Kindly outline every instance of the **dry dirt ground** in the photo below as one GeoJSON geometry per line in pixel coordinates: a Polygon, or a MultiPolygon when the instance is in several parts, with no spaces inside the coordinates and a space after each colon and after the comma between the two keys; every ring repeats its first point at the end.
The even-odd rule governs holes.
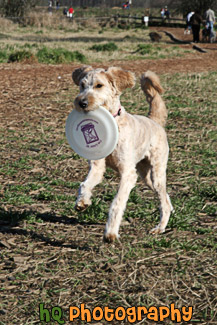
{"type": "MultiPolygon", "coordinates": [[[[213,266],[213,255],[203,256],[203,263],[207,267],[201,272],[205,282],[199,285],[200,263],[200,254],[186,251],[180,246],[181,256],[178,250],[173,250],[171,245],[177,236],[181,239],[189,237],[189,231],[178,232],[171,230],[163,237],[164,247],[155,246],[154,240],[151,247],[141,242],[144,235],[144,222],[137,220],[126,222],[127,231],[122,237],[122,242],[109,246],[101,243],[104,224],[104,220],[89,222],[82,221],[72,210],[79,183],[86,173],[87,163],[76,155],[72,156],[71,150],[66,144],[64,138],[64,122],[68,113],[73,108],[73,99],[76,90],[71,81],[71,72],[79,64],[61,65],[34,64],[0,64],[0,96],[1,160],[0,185],[0,197],[7,196],[7,204],[2,199],[0,226],[0,248],[1,252],[0,269],[0,324],[32,324],[39,323],[39,303],[44,303],[46,308],[60,306],[65,313],[64,319],[68,325],[68,306],[84,303],[91,309],[102,303],[104,307],[107,303],[112,309],[118,306],[130,307],[137,304],[160,305],[168,304],[172,301],[180,306],[194,305],[198,309],[193,323],[202,324],[216,324],[216,315],[213,310],[216,305],[216,270],[213,266]],[[70,195],[71,201],[68,211],[64,210],[63,205],[70,195]],[[55,185],[54,193],[47,187],[55,185]],[[55,202],[50,204],[52,200],[51,194],[56,197],[55,202]],[[143,255],[143,250],[147,248],[147,256],[143,255]],[[165,247],[167,242],[171,244],[169,248],[165,247]],[[36,186],[26,186],[32,182],[36,186]],[[19,196],[19,191],[23,192],[23,197],[19,196]],[[63,178],[65,182],[63,187],[61,182],[63,178]],[[31,197],[38,199],[31,202],[31,197]],[[37,187],[37,180],[39,185],[44,187],[37,187]]],[[[195,52],[187,57],[171,59],[119,62],[112,63],[139,74],[148,69],[160,74],[189,73],[197,73],[209,71],[217,71],[217,44],[203,44],[208,53],[195,52]]],[[[107,177],[111,187],[116,186],[118,181],[113,174],[108,173],[107,177]]],[[[191,233],[189,245],[193,245],[194,241],[199,238],[204,241],[203,235],[191,233]]],[[[183,31],[171,30],[180,38],[184,38],[183,31]]],[[[104,212],[97,209],[97,200],[94,208],[101,216],[104,212]]],[[[143,323],[157,323],[146,319],[143,323]]],[[[190,49],[192,45],[180,45],[190,49]]],[[[113,323],[129,323],[127,320],[113,323]]],[[[203,222],[214,222],[210,219],[203,222]]]]}

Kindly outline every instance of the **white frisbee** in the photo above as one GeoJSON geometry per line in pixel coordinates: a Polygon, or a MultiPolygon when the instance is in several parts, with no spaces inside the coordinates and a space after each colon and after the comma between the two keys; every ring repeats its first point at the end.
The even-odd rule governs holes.
{"type": "Polygon", "coordinates": [[[78,154],[84,158],[91,160],[96,160],[104,158],[111,154],[115,148],[118,142],[118,127],[114,117],[102,106],[97,109],[93,111],[87,112],[78,112],[77,110],[73,110],[69,115],[66,121],[66,136],[69,144],[72,149],[78,154]]]}

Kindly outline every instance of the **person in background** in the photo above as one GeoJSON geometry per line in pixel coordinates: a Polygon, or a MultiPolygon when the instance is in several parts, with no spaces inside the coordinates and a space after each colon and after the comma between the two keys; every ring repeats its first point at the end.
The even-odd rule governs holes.
{"type": "Polygon", "coordinates": [[[127,1],[123,4],[122,8],[125,9],[130,9],[130,5],[129,1],[127,1]]]}
{"type": "Polygon", "coordinates": [[[69,13],[69,18],[73,19],[71,18],[73,18],[74,10],[71,6],[68,11],[69,13]]]}
{"type": "Polygon", "coordinates": [[[48,10],[49,14],[52,15],[52,1],[49,1],[49,5],[48,10]]]}
{"type": "Polygon", "coordinates": [[[168,6],[165,6],[164,13],[166,19],[170,19],[170,13],[167,7],[168,6]]]}
{"type": "Polygon", "coordinates": [[[193,41],[193,42],[197,43],[199,42],[200,34],[200,26],[203,22],[203,20],[201,16],[198,11],[194,11],[196,12],[191,16],[190,20],[191,26],[192,24],[193,41]]]}
{"type": "Polygon", "coordinates": [[[186,19],[186,28],[184,32],[184,34],[190,34],[192,28],[190,20],[191,16],[195,13],[192,11],[188,13],[186,19]]]}
{"type": "Polygon", "coordinates": [[[161,12],[161,18],[164,19],[165,17],[165,12],[164,8],[161,8],[160,14],[161,12]]]}
{"type": "Polygon", "coordinates": [[[210,29],[210,33],[213,33],[213,29],[215,21],[215,14],[213,10],[209,7],[207,11],[205,12],[206,26],[207,29],[210,29]]]}

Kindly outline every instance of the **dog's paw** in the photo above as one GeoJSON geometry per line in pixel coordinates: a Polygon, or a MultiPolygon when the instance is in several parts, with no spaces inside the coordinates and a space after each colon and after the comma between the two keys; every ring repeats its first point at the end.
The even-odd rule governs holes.
{"type": "Polygon", "coordinates": [[[161,226],[159,225],[154,228],[150,230],[150,233],[154,235],[156,234],[160,234],[165,232],[165,228],[161,228],[161,226]]]}
{"type": "Polygon", "coordinates": [[[90,202],[86,202],[83,200],[79,200],[81,201],[77,201],[75,205],[75,210],[79,211],[83,211],[88,208],[91,204],[91,200],[90,202]]]}
{"type": "Polygon", "coordinates": [[[107,243],[113,243],[117,238],[118,240],[118,236],[115,234],[111,234],[107,233],[109,234],[104,234],[103,239],[104,242],[107,243]]]}

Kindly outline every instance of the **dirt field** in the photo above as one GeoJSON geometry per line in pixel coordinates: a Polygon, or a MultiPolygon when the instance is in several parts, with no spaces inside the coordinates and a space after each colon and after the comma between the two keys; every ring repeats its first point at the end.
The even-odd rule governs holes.
{"type": "MultiPolygon", "coordinates": [[[[72,108],[77,89],[71,79],[71,72],[81,64],[59,65],[8,63],[0,64],[0,140],[1,144],[0,165],[0,324],[46,324],[40,317],[39,304],[50,310],[50,324],[58,324],[59,309],[51,315],[52,307],[58,306],[62,311],[60,319],[69,325],[69,306],[80,306],[83,302],[91,311],[97,306],[116,309],[119,305],[126,309],[135,306],[169,306],[174,303],[176,308],[193,306],[193,314],[189,324],[216,324],[217,314],[216,229],[216,179],[215,158],[216,124],[217,44],[199,44],[207,49],[208,53],[192,52],[183,57],[156,60],[114,61],[101,64],[93,61],[92,66],[118,66],[133,71],[138,76],[148,68],[160,75],[165,91],[164,98],[169,110],[167,131],[170,145],[170,158],[168,168],[168,188],[175,210],[165,234],[153,237],[147,233],[159,219],[158,204],[151,192],[146,189],[140,181],[130,197],[121,229],[121,241],[111,245],[101,243],[103,231],[109,206],[118,186],[118,176],[108,169],[103,185],[98,186],[92,207],[82,214],[75,212],[73,208],[79,185],[87,173],[87,162],[71,151],[65,139],[65,120],[72,108]]],[[[148,107],[138,84],[134,90],[126,92],[122,99],[124,106],[133,113],[146,114],[148,107]]],[[[151,324],[160,322],[160,318],[148,318],[144,314],[141,321],[138,317],[135,323],[151,324]]],[[[119,314],[119,320],[113,320],[112,324],[130,324],[129,318],[122,321],[119,314]]],[[[183,30],[171,30],[179,38],[184,39],[183,30]]],[[[180,322],[176,318],[164,320],[165,325],[180,322]]],[[[192,49],[192,45],[179,45],[186,49],[192,49]]],[[[108,324],[104,319],[93,324],[108,324]]],[[[76,320],[75,324],[86,324],[86,321],[76,320]]],[[[185,323],[185,318],[181,317],[180,323],[185,323]]]]}

